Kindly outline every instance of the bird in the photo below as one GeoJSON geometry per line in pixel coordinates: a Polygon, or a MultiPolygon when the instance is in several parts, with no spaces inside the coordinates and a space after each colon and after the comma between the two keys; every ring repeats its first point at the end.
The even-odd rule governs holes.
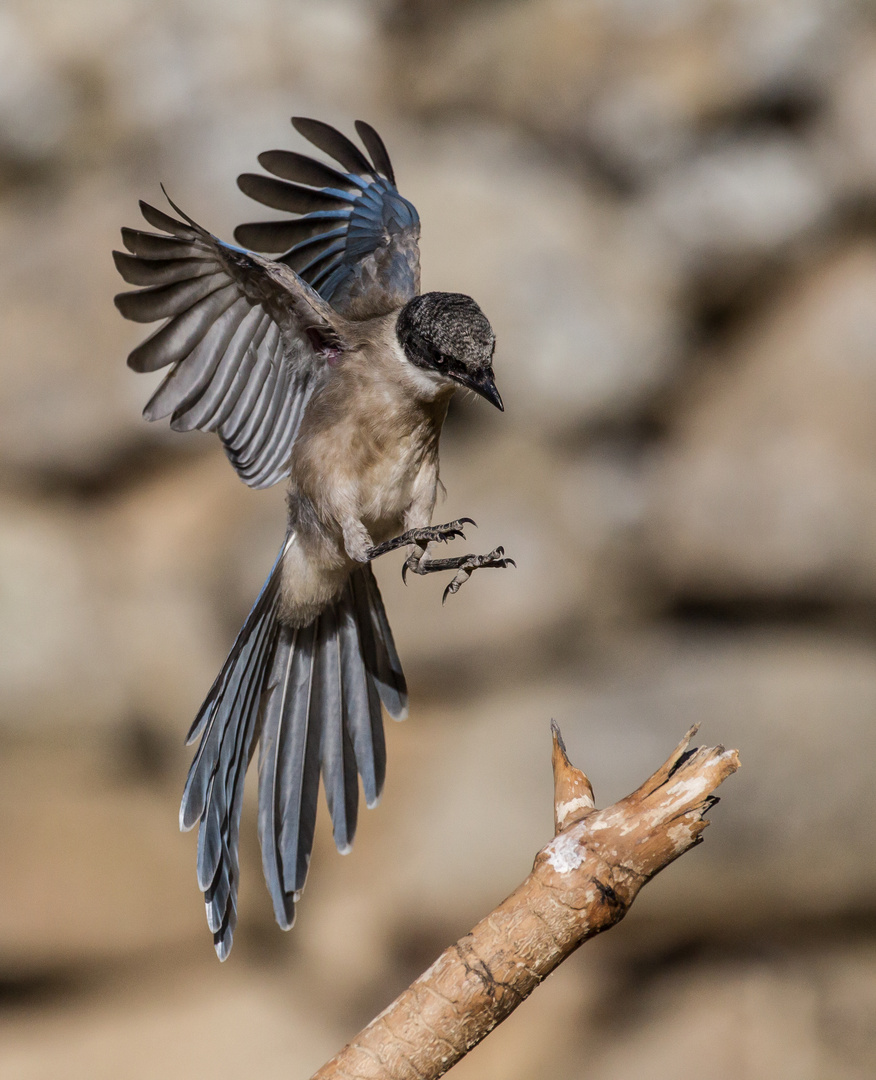
{"type": "Polygon", "coordinates": [[[181,830],[198,827],[197,874],[218,959],[228,958],[238,920],[239,836],[244,778],[257,744],[258,756],[258,829],[264,873],[279,927],[291,928],[311,858],[321,775],[338,851],[349,852],[357,826],[359,778],[367,807],[377,805],[385,780],[386,752],[381,705],[393,719],[404,719],[409,708],[406,682],[371,563],[387,552],[408,548],[401,574],[456,571],[442,598],[455,593],[477,568],[515,565],[500,546],[486,554],[433,559],[429,545],[463,537],[471,518],[431,525],[439,482],[438,442],[450,399],[462,387],[504,411],[493,370],[495,331],[476,302],[465,294],[420,291],[419,217],[412,203],[400,195],[385,144],[369,123],[355,122],[363,148],[325,122],[295,116],[294,129],[334,163],[289,150],[269,150],[257,159],[268,174],[243,173],[237,183],[245,195],[296,217],[238,225],[234,244],[222,241],[195,222],[164,193],[175,217],[141,200],[140,211],[151,230],[122,228],[124,250],[112,253],[118,272],[134,288],[114,298],[121,315],[137,322],[163,322],[127,359],[136,373],[170,369],[143,411],[150,422],[170,416],[172,429],[216,431],[239,478],[256,490],[287,480],[287,530],[278,558],[188,733],[187,744],[198,743],[179,808],[181,830]]]}

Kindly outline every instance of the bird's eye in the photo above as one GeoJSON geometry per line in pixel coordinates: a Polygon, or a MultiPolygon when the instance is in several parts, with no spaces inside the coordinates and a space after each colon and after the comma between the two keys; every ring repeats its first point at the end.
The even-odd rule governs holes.
{"type": "Polygon", "coordinates": [[[450,357],[446,354],[440,352],[436,354],[436,365],[443,366],[450,361],[450,357]]]}

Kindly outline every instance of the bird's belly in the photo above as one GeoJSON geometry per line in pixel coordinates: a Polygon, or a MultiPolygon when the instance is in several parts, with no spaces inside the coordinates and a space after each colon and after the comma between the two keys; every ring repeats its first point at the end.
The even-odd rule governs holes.
{"type": "Polygon", "coordinates": [[[372,543],[377,544],[399,535],[403,530],[406,513],[411,503],[422,457],[401,445],[396,452],[382,455],[368,466],[353,473],[336,466],[323,477],[322,500],[317,497],[318,483],[307,496],[298,488],[290,500],[290,527],[297,537],[284,556],[280,618],[290,626],[308,625],[323,608],[338,595],[355,563],[347,553],[341,524],[344,514],[350,512],[366,529],[372,543]]]}
{"type": "Polygon", "coordinates": [[[417,456],[406,454],[387,455],[377,462],[360,477],[358,500],[361,520],[375,544],[396,536],[403,530],[405,515],[412,502],[414,486],[421,463],[417,456]]]}

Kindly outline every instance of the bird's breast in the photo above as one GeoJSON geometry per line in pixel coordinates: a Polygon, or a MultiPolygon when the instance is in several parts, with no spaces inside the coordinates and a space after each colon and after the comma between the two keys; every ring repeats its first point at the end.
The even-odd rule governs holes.
{"type": "Polygon", "coordinates": [[[398,534],[413,498],[416,481],[425,462],[437,456],[438,429],[429,414],[396,399],[391,395],[382,396],[372,393],[333,415],[331,423],[313,424],[299,439],[292,470],[293,488],[311,500],[324,523],[339,522],[351,516],[363,522],[375,544],[398,534]]]}

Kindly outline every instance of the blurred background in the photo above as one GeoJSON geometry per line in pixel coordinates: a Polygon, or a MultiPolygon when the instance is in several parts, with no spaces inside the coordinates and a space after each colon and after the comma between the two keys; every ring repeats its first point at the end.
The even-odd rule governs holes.
{"type": "Polygon", "coordinates": [[[703,844],[646,888],[625,923],[579,952],[452,1074],[484,1080],[634,1076],[856,1080],[876,1074],[876,784],[876,7],[861,0],[489,0],[462,2],[319,0],[4,0],[0,31],[0,1078],[14,1080],[227,1076],[306,1077],[523,878],[552,828],[549,719],[555,718],[604,806],[638,786],[697,720],[703,741],[739,747],[744,769],[726,785],[703,844]],[[123,362],[144,334],[112,308],[120,225],[139,225],[137,198],[160,202],[160,180],[183,207],[220,236],[264,214],[234,184],[266,148],[308,149],[287,123],[291,114],[320,117],[349,132],[359,116],[383,133],[403,192],[422,214],[423,288],[471,292],[494,322],[504,416],[477,401],[455,403],[443,443],[444,519],[474,516],[466,551],[504,545],[519,569],[479,574],[442,609],[440,580],[400,581],[400,555],[377,568],[412,693],[410,721],[388,727],[389,771],[383,805],[363,816],[352,856],[334,853],[323,810],[310,881],[291,934],[276,929],[262,878],[251,797],[243,820],[241,921],[230,962],[216,962],[195,878],[195,836],[177,833],[177,806],[190,756],[181,741],[284,536],[283,490],[253,493],[238,481],[213,437],[174,435],[139,418],[153,384],[123,362]]]}

